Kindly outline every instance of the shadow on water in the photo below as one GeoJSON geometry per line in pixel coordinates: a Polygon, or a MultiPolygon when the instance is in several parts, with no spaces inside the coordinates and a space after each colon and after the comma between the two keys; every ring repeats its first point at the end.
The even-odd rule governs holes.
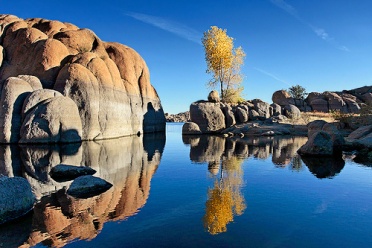
{"type": "Polygon", "coordinates": [[[0,230],[0,247],[16,247],[20,245],[33,246],[40,243],[46,246],[59,247],[77,239],[90,240],[97,236],[102,229],[105,222],[123,220],[138,212],[145,204],[149,196],[151,180],[159,165],[165,144],[165,133],[155,133],[142,136],[125,137],[118,139],[84,142],[84,143],[49,146],[0,146],[0,173],[9,176],[22,176],[28,180],[38,200],[31,215],[21,220],[22,226],[17,223],[10,223],[0,227],[11,231],[7,232],[0,230]],[[90,167],[98,171],[93,175],[104,179],[114,185],[109,190],[99,195],[86,199],[80,199],[67,195],[66,191],[72,181],[62,182],[57,182],[52,179],[49,173],[54,166],[61,163],[71,165],[90,167]],[[16,235],[19,231],[23,235],[16,235]]]}

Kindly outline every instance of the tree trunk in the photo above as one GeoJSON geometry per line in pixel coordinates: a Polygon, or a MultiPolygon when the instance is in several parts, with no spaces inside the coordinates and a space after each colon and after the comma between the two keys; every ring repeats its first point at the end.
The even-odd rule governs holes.
{"type": "Polygon", "coordinates": [[[220,81],[220,85],[221,95],[221,101],[225,100],[224,99],[223,83],[224,82],[220,81]]]}

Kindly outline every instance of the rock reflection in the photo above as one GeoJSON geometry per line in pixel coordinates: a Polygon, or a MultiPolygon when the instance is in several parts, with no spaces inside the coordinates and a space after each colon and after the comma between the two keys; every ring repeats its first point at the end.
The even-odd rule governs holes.
{"type": "MultiPolygon", "coordinates": [[[[280,136],[272,137],[255,137],[233,138],[226,138],[218,136],[212,136],[203,135],[199,136],[184,136],[183,139],[184,143],[190,145],[190,160],[197,163],[209,162],[219,162],[224,157],[228,157],[235,156],[242,159],[252,157],[258,159],[267,159],[271,157],[273,163],[279,167],[284,167],[291,165],[293,158],[298,157],[297,150],[307,141],[307,137],[278,137],[280,136]]],[[[290,167],[299,170],[298,166],[302,163],[297,163],[295,167],[290,167]]]]}
{"type": "MultiPolygon", "coordinates": [[[[105,222],[110,221],[124,220],[138,212],[140,208],[144,206],[149,196],[151,179],[158,167],[165,144],[165,134],[152,134],[141,137],[127,137],[111,140],[102,140],[98,142],[85,142],[81,144],[62,147],[54,147],[47,149],[49,147],[22,147],[19,160],[22,165],[21,173],[30,183],[35,194],[39,200],[35,206],[32,221],[32,231],[21,247],[28,247],[41,243],[46,246],[55,247],[60,247],[71,241],[78,239],[90,240],[94,238],[102,229],[105,222]],[[49,174],[52,167],[61,163],[79,166],[90,166],[98,172],[94,175],[114,184],[112,188],[98,196],[86,199],[77,199],[66,194],[66,190],[72,181],[59,183],[53,180],[49,174]]],[[[2,171],[7,171],[10,176],[16,167],[12,161],[3,159],[2,171]]],[[[4,158],[11,157],[5,148],[4,158]]]]}
{"type": "Polygon", "coordinates": [[[342,169],[344,168],[345,162],[341,157],[320,157],[316,158],[308,157],[302,157],[303,162],[304,162],[309,169],[311,173],[320,179],[327,178],[332,178],[341,172],[342,169]]]}
{"type": "Polygon", "coordinates": [[[301,170],[302,164],[301,160],[297,154],[297,150],[307,141],[307,137],[262,137],[226,138],[218,136],[202,135],[198,136],[183,136],[183,143],[190,145],[190,160],[196,163],[207,163],[209,171],[214,178],[214,186],[208,190],[208,198],[206,202],[206,212],[203,219],[203,223],[206,230],[213,235],[227,231],[227,225],[234,221],[234,217],[242,215],[246,207],[245,199],[241,191],[244,184],[242,164],[245,159],[251,157],[258,159],[267,159],[271,157],[273,163],[278,167],[285,167],[289,165],[292,170],[301,170]]]}

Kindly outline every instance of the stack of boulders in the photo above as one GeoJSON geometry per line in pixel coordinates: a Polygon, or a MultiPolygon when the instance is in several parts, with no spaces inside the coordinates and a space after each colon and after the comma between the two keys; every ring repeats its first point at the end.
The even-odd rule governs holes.
{"type": "Polygon", "coordinates": [[[208,101],[203,100],[195,102],[190,105],[190,122],[184,125],[183,134],[217,133],[221,132],[225,129],[235,125],[245,123],[249,121],[262,121],[275,122],[289,118],[300,118],[301,114],[299,109],[294,104],[289,104],[283,107],[278,104],[270,104],[259,99],[249,100],[237,105],[226,104],[221,102],[217,91],[211,91],[208,97],[208,101]]]}
{"type": "Polygon", "coordinates": [[[81,29],[72,24],[53,21],[37,18],[24,20],[13,15],[0,15],[0,102],[3,107],[0,110],[0,143],[39,143],[72,142],[113,138],[147,132],[165,131],[165,119],[160,100],[156,91],[150,83],[149,71],[145,62],[137,52],[123,44],[101,41],[91,30],[81,29]]]}
{"type": "Polygon", "coordinates": [[[306,99],[296,99],[290,96],[288,92],[284,90],[275,91],[272,97],[272,101],[277,104],[283,107],[290,105],[294,105],[299,108],[303,112],[307,112],[312,111],[323,112],[327,113],[333,111],[339,111],[342,113],[358,113],[363,105],[370,104],[372,103],[372,86],[366,86],[351,90],[345,90],[341,92],[331,92],[327,91],[322,93],[314,92],[309,93],[306,99]]]}

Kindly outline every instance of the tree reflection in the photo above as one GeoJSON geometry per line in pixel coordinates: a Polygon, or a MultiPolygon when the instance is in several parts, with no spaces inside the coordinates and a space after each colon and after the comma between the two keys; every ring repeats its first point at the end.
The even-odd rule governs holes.
{"type": "Polygon", "coordinates": [[[216,164],[209,165],[209,169],[215,176],[214,187],[208,190],[208,199],[206,203],[206,212],[203,219],[204,225],[208,232],[213,235],[227,231],[227,224],[233,221],[234,216],[242,215],[246,207],[245,200],[241,192],[241,189],[243,185],[243,175],[242,164],[243,160],[233,156],[232,157],[223,159],[221,163],[219,174],[215,175],[216,164]]]}

